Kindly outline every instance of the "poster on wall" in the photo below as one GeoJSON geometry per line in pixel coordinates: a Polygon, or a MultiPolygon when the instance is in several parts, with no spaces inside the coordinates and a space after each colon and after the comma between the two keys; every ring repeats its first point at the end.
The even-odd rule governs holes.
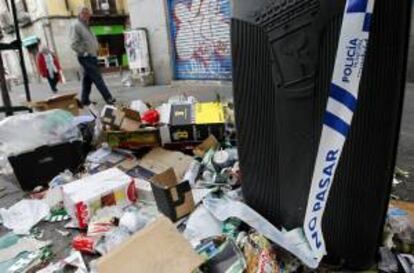
{"type": "Polygon", "coordinates": [[[173,51],[174,74],[176,80],[231,80],[232,74],[232,69],[230,33],[231,7],[230,0],[168,0],[171,36],[171,40],[173,51]]]}
{"type": "Polygon", "coordinates": [[[150,63],[148,46],[147,35],[145,30],[141,29],[133,30],[124,32],[124,37],[126,53],[128,58],[129,68],[132,69],[136,69],[141,71],[145,71],[150,72],[150,63]]]}

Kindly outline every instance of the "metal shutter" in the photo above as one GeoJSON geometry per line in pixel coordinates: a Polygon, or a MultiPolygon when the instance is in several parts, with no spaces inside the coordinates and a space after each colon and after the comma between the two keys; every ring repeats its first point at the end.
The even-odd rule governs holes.
{"type": "Polygon", "coordinates": [[[231,8],[230,0],[168,0],[168,8],[170,19],[171,43],[172,41],[174,77],[177,80],[231,80],[232,76],[231,43],[230,45],[230,30],[231,8]]]}

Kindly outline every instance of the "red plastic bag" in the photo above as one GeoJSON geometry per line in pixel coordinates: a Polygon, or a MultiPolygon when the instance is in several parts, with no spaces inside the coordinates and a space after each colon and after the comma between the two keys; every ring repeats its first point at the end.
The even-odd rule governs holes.
{"type": "Polygon", "coordinates": [[[160,115],[158,111],[154,109],[150,109],[143,113],[143,115],[141,118],[142,121],[148,124],[153,125],[158,123],[160,119],[160,115]]]}

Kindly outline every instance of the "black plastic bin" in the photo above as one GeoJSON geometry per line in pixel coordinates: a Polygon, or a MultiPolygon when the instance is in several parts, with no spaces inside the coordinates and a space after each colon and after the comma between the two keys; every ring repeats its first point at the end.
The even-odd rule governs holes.
{"type": "MultiPolygon", "coordinates": [[[[326,106],[339,37],[345,0],[273,0],[234,0],[234,17],[232,25],[233,81],[240,162],[243,179],[243,195],[250,205],[277,226],[288,229],[302,227],[322,126],[322,119],[326,106]]],[[[404,92],[409,29],[411,10],[411,0],[376,0],[372,23],[372,29],[361,84],[359,101],[352,126],[337,171],[323,222],[323,228],[328,254],[326,261],[357,269],[369,268],[374,261],[381,238],[390,191],[397,149],[404,92]]]]}
{"type": "Polygon", "coordinates": [[[30,151],[14,156],[9,156],[9,161],[13,169],[15,175],[21,187],[25,191],[31,191],[36,187],[42,185],[47,185],[56,175],[68,169],[75,173],[82,164],[84,160],[83,146],[83,142],[79,141],[74,141],[60,144],[40,147],[32,151],[30,151]]]}

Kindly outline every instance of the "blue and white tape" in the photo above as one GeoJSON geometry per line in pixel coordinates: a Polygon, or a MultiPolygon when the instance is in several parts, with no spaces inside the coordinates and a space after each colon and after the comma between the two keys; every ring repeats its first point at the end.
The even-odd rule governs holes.
{"type": "Polygon", "coordinates": [[[324,122],[310,190],[304,224],[305,235],[315,257],[320,261],[326,253],[325,243],[322,230],[322,220],[331,187],[334,181],[335,172],[342,154],[343,147],[348,135],[354,113],[357,107],[358,99],[358,94],[365,58],[375,0],[348,0],[346,4],[331,86],[330,93],[324,118],[324,122]]]}

